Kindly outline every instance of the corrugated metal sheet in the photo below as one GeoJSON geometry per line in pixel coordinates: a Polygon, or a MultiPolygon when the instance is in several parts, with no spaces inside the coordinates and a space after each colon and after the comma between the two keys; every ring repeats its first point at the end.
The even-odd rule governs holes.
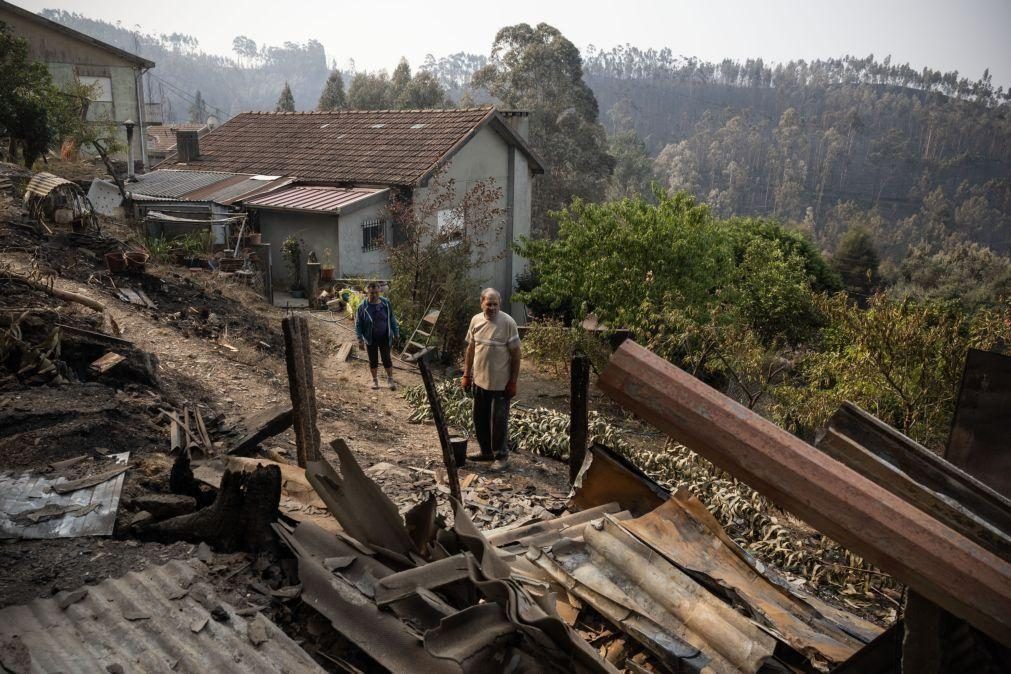
{"type": "Polygon", "coordinates": [[[388,190],[382,189],[346,188],[300,185],[277,190],[245,201],[246,206],[286,210],[329,212],[340,212],[353,209],[353,205],[388,190]]]}
{"type": "Polygon", "coordinates": [[[25,196],[45,197],[53,190],[61,186],[67,186],[74,191],[84,193],[77,184],[49,173],[41,172],[32,177],[27,186],[25,196]]]}
{"type": "Polygon", "coordinates": [[[137,177],[137,182],[128,185],[130,193],[138,193],[153,197],[165,197],[178,198],[187,194],[236,177],[233,173],[197,171],[165,170],[158,170],[137,177]]]}
{"type": "Polygon", "coordinates": [[[209,201],[224,205],[229,205],[243,198],[280,188],[292,182],[292,178],[264,176],[242,176],[238,179],[227,181],[213,185],[207,188],[185,194],[183,198],[188,200],[209,201]]]}
{"type": "Polygon", "coordinates": [[[208,567],[197,560],[174,560],[167,564],[60,595],[0,610],[0,640],[5,648],[5,661],[19,649],[30,655],[30,672],[92,673],[109,671],[142,672],[289,672],[324,672],[311,657],[269,620],[259,615],[249,619],[238,616],[233,608],[218,601],[204,579],[208,567]],[[210,617],[210,610],[219,605],[226,611],[229,618],[221,623],[210,617]],[[87,594],[74,602],[81,590],[87,594]]]}
{"type": "MultiPolygon", "coordinates": [[[[125,477],[123,473],[94,486],[63,494],[54,491],[53,486],[69,482],[65,477],[52,478],[28,472],[18,475],[0,475],[0,538],[23,538],[32,539],[65,538],[81,536],[112,535],[121,492],[125,477]],[[35,513],[35,518],[28,517],[28,513],[35,513]]],[[[130,452],[108,456],[112,460],[102,470],[127,466],[130,452]]]]}

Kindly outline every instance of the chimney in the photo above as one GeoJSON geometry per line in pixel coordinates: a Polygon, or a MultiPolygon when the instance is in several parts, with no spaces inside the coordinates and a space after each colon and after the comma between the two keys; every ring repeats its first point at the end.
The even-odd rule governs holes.
{"type": "Polygon", "coordinates": [[[522,110],[499,110],[499,112],[515,133],[523,139],[529,142],[529,120],[530,112],[522,110]]]}
{"type": "Polygon", "coordinates": [[[199,148],[199,138],[198,131],[194,130],[176,130],[176,139],[177,163],[188,163],[199,158],[200,153],[199,148]]]}

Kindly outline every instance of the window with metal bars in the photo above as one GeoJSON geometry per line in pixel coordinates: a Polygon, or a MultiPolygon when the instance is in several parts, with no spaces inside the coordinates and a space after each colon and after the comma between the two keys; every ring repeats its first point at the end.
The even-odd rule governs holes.
{"type": "Polygon", "coordinates": [[[385,237],[385,220],[381,218],[366,219],[362,224],[363,244],[363,251],[370,251],[378,249],[383,245],[385,237]]]}

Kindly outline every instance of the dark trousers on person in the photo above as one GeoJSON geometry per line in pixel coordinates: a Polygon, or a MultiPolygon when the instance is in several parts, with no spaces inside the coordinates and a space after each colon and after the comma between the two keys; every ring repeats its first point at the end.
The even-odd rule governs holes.
{"type": "Polygon", "coordinates": [[[473,417],[476,435],[480,448],[481,454],[487,457],[493,456],[497,459],[508,458],[508,422],[510,399],[506,395],[505,391],[489,391],[474,385],[473,390],[474,396],[473,417]]]}
{"type": "Polygon", "coordinates": [[[384,335],[381,339],[373,339],[371,343],[366,345],[369,362],[369,366],[373,370],[377,369],[380,356],[381,355],[382,361],[384,368],[388,369],[392,368],[391,350],[388,338],[384,335]]]}

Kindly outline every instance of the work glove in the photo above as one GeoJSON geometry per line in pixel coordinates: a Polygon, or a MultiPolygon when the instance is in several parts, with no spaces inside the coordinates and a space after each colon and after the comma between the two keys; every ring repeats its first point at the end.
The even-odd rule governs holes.
{"type": "Polygon", "coordinates": [[[461,379],[461,388],[465,391],[470,391],[472,384],[472,379],[470,375],[464,374],[461,379]]]}
{"type": "Polygon", "coordinates": [[[505,388],[505,393],[507,398],[514,398],[517,394],[517,382],[514,380],[508,382],[505,388]]]}

